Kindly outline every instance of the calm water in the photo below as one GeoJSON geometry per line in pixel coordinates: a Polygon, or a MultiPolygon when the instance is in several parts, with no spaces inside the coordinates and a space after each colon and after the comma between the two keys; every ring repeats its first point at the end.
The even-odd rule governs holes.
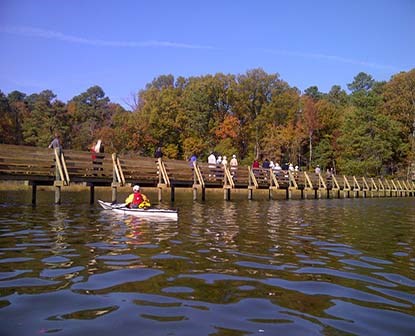
{"type": "MultiPolygon", "coordinates": [[[[222,194],[215,195],[208,193],[206,202],[192,202],[190,193],[176,195],[175,207],[179,209],[179,222],[154,222],[117,215],[87,204],[88,193],[63,193],[63,205],[53,206],[53,193],[38,191],[39,201],[36,207],[30,206],[30,195],[20,192],[0,192],[0,335],[126,335],[403,335],[415,335],[415,198],[366,199],[286,201],[246,200],[246,194],[229,202],[222,201],[222,194]]],[[[98,197],[109,199],[111,195],[99,190],[98,197]]]]}

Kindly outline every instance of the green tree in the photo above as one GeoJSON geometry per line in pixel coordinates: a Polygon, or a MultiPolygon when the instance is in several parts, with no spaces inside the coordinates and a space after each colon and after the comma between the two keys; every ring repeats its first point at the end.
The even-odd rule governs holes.
{"type": "Polygon", "coordinates": [[[348,103],[348,96],[345,90],[341,89],[341,86],[337,85],[333,85],[327,95],[327,99],[333,104],[336,106],[346,106],[348,103]]]}
{"type": "Polygon", "coordinates": [[[142,132],[138,140],[137,145],[141,147],[142,151],[148,155],[153,155],[155,147],[161,145],[164,147],[170,144],[177,144],[182,131],[182,125],[176,121],[181,110],[180,91],[170,85],[158,87],[156,86],[148,86],[146,90],[140,91],[139,97],[140,103],[140,107],[136,113],[136,122],[140,123],[142,132]]]}
{"type": "Polygon", "coordinates": [[[353,93],[361,91],[367,91],[371,90],[375,82],[371,75],[369,75],[363,72],[361,72],[356,76],[355,75],[354,80],[351,84],[347,84],[349,90],[353,93]]]}
{"type": "Polygon", "coordinates": [[[61,134],[63,142],[67,133],[67,122],[65,104],[57,100],[56,99],[56,95],[50,90],[45,90],[38,94],[33,94],[27,97],[28,106],[30,111],[23,120],[22,127],[24,142],[31,145],[46,147],[50,142],[55,132],[57,132],[61,134]]]}
{"type": "Polygon", "coordinates": [[[109,107],[109,98],[105,96],[105,94],[101,87],[97,86],[91,87],[85,92],[71,99],[68,103],[68,112],[71,117],[71,124],[72,128],[71,133],[73,135],[69,140],[70,144],[72,148],[85,150],[89,148],[90,144],[95,140],[97,131],[101,128],[104,127],[106,122],[111,119],[112,110],[109,107]]]}
{"type": "Polygon", "coordinates": [[[14,144],[22,144],[23,140],[21,125],[24,118],[28,111],[27,105],[25,99],[27,95],[19,91],[13,91],[7,96],[11,114],[12,118],[12,125],[14,137],[14,144]]]}
{"type": "Polygon", "coordinates": [[[346,116],[343,124],[341,128],[341,135],[338,140],[340,152],[337,160],[339,168],[345,173],[359,175],[379,175],[384,167],[392,168],[393,162],[393,155],[398,149],[400,145],[399,136],[399,125],[397,123],[380,112],[381,100],[381,96],[372,91],[357,90],[352,96],[352,100],[354,105],[346,116]]]}
{"type": "Polygon", "coordinates": [[[322,92],[320,92],[317,86],[311,86],[304,91],[304,95],[308,96],[314,100],[316,101],[320,99],[324,96],[322,92]]]}

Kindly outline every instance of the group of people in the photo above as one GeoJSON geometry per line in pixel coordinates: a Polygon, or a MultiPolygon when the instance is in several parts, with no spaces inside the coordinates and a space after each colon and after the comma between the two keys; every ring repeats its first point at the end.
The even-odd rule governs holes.
{"type": "Polygon", "coordinates": [[[208,156],[208,161],[209,167],[214,168],[218,166],[219,165],[225,165],[225,166],[229,164],[230,167],[236,169],[238,166],[238,162],[235,154],[234,154],[228,164],[228,161],[227,156],[223,156],[223,157],[220,155],[219,154],[217,158],[213,152],[208,156]]]}
{"type": "MultiPolygon", "coordinates": [[[[300,170],[297,164],[294,168],[294,165],[291,163],[286,163],[281,166],[278,162],[274,163],[271,159],[271,161],[266,158],[263,162],[262,164],[262,168],[268,169],[272,169],[277,172],[282,170],[285,171],[289,171],[296,172],[300,171],[300,170]]],[[[261,166],[258,160],[256,158],[252,164],[252,168],[256,169],[257,168],[261,168],[261,166]]]]}

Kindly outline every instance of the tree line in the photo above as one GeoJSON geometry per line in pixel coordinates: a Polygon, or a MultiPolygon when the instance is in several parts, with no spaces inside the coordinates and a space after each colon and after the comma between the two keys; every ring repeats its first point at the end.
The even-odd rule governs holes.
{"type": "Polygon", "coordinates": [[[94,86],[64,103],[50,90],[28,95],[16,90],[6,95],[0,91],[0,143],[47,147],[56,131],[60,134],[64,148],[88,150],[92,142],[99,138],[103,140],[107,152],[129,153],[133,155],[151,156],[157,147],[162,146],[165,157],[177,159],[187,159],[193,154],[203,161],[212,151],[229,157],[236,154],[241,164],[251,164],[254,159],[268,159],[281,163],[292,163],[306,169],[319,165],[324,169],[333,167],[338,173],[373,176],[399,173],[403,175],[414,160],[415,114],[415,69],[396,74],[388,81],[375,81],[371,75],[361,72],[347,86],[349,92],[334,84],[328,93],[320,92],[317,86],[311,86],[303,92],[291,86],[277,74],[269,74],[259,67],[238,75],[221,73],[188,78],[163,75],[156,78],[133,97],[130,110],[110,101],[101,87],[94,86]]]}

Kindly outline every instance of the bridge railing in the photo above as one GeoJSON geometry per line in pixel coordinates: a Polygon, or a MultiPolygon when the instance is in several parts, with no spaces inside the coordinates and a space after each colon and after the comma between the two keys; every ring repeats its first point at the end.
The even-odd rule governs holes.
{"type": "Polygon", "coordinates": [[[104,179],[108,180],[112,179],[113,175],[113,166],[112,159],[110,154],[98,153],[92,155],[88,152],[77,151],[71,150],[65,150],[63,153],[64,161],[70,180],[78,182],[87,179],[95,178],[96,179],[104,179]]]}
{"type": "Polygon", "coordinates": [[[37,178],[43,180],[48,180],[53,181],[55,174],[55,166],[54,153],[52,149],[27,146],[19,146],[2,144],[0,147],[0,177],[3,179],[33,179],[37,178]]]}
{"type": "Polygon", "coordinates": [[[138,157],[127,157],[119,156],[118,158],[121,169],[122,174],[126,183],[140,183],[144,185],[152,186],[156,186],[159,182],[159,176],[160,172],[157,165],[157,160],[153,158],[137,156],[138,157]]]}
{"type": "Polygon", "coordinates": [[[186,161],[170,159],[163,159],[164,164],[170,181],[171,186],[191,186],[195,183],[195,179],[193,163],[186,161]]]}

